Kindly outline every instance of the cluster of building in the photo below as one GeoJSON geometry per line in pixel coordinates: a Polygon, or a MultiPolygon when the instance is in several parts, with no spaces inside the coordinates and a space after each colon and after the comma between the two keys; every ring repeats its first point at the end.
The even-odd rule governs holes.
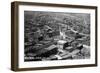
{"type": "MultiPolygon", "coordinates": [[[[59,31],[53,29],[47,25],[43,25],[45,26],[42,26],[42,30],[41,28],[37,28],[39,29],[35,32],[34,33],[35,36],[33,37],[35,38],[34,41],[35,42],[34,47],[32,44],[32,47],[27,49],[25,49],[25,61],[42,61],[46,60],[44,61],[51,60],[62,60],[69,59],[73,59],[73,56],[78,53],[81,53],[81,49],[83,48],[83,45],[78,43],[74,40],[76,40],[77,37],[75,37],[75,39],[66,39],[68,38],[66,34],[65,33],[66,29],[60,28],[59,31]]],[[[30,45],[29,44],[25,44],[26,47],[30,45]]],[[[79,38],[78,34],[77,35],[79,38]]]]}

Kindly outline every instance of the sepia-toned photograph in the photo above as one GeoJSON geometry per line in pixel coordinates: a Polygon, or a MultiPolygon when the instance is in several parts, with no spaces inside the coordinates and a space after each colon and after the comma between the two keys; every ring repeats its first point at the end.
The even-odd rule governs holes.
{"type": "Polygon", "coordinates": [[[90,26],[91,26],[90,22],[90,18],[91,18],[89,13],[77,13],[59,12],[54,12],[36,11],[24,11],[24,60],[25,62],[34,61],[45,61],[62,60],[86,59],[90,59],[91,56],[90,51],[90,26]]]}

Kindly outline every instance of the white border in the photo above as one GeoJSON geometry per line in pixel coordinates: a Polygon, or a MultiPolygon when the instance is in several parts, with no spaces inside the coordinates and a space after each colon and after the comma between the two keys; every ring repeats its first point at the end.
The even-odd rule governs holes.
{"type": "Polygon", "coordinates": [[[56,66],[71,65],[76,65],[91,64],[95,64],[95,10],[91,9],[86,9],[72,8],[67,8],[53,7],[36,6],[29,6],[19,5],[19,53],[18,58],[19,56],[19,62],[18,60],[19,64],[19,68],[29,68],[33,67],[31,68],[39,67],[43,67],[56,66]],[[43,11],[58,12],[62,12],[77,13],[89,13],[91,16],[91,47],[90,45],[91,51],[90,49],[91,53],[91,57],[90,59],[78,60],[64,60],[60,61],[62,60],[57,61],[59,60],[55,61],[41,61],[33,62],[35,61],[31,62],[24,62],[24,12],[25,10],[30,11],[43,11]]]}

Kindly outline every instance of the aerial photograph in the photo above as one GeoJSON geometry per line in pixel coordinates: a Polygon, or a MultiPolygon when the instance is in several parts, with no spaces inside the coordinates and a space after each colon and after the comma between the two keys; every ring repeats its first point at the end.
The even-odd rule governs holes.
{"type": "Polygon", "coordinates": [[[90,26],[91,26],[90,21],[90,14],[86,13],[78,13],[60,12],[56,12],[38,11],[24,11],[24,60],[25,62],[40,61],[47,61],[64,60],[77,60],[82,59],[80,60],[86,59],[90,59],[91,56],[90,51],[91,50],[90,45],[90,33],[91,35],[90,26]]]}

